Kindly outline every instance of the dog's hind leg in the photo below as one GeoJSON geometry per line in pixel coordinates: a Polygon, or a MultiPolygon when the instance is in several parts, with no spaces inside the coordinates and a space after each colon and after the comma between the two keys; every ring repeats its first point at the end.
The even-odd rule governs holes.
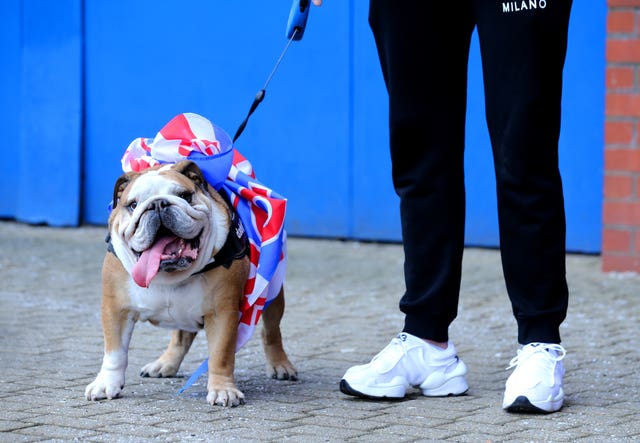
{"type": "Polygon", "coordinates": [[[266,360],[266,369],[267,375],[274,379],[285,380],[297,380],[297,371],[290,361],[283,347],[280,327],[280,323],[283,316],[285,307],[284,288],[281,289],[278,295],[265,309],[262,314],[263,325],[262,332],[262,339],[266,360]]]}
{"type": "Polygon", "coordinates": [[[185,356],[190,348],[197,333],[180,330],[173,330],[168,347],[164,353],[156,360],[144,366],[139,374],[143,377],[171,377],[175,376],[185,356]]]}

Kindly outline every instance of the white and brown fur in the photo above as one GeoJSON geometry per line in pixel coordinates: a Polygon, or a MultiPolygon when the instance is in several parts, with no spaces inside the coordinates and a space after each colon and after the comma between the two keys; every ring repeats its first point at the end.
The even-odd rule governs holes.
{"type": "MultiPolygon", "coordinates": [[[[250,266],[248,257],[234,260],[229,267],[221,266],[199,273],[224,244],[230,229],[231,209],[217,191],[207,184],[198,166],[192,162],[185,161],[172,165],[157,166],[144,171],[126,173],[117,180],[114,191],[114,208],[109,219],[109,230],[114,252],[105,255],[102,272],[102,325],[105,343],[102,367],[95,380],[86,387],[85,396],[91,400],[119,398],[124,387],[129,344],[136,321],[147,321],[158,326],[174,329],[167,349],[160,357],[142,368],[141,375],[145,377],[170,377],[175,376],[199,329],[204,329],[208,344],[208,391],[207,400],[211,405],[235,406],[244,402],[244,395],[236,386],[234,380],[234,368],[239,311],[250,266]],[[147,288],[139,287],[130,276],[131,268],[136,260],[136,253],[129,244],[141,241],[134,239],[136,230],[144,229],[139,211],[150,210],[147,201],[162,198],[178,206],[182,212],[195,214],[193,231],[201,231],[199,256],[188,268],[169,272],[160,271],[147,288]],[[180,198],[189,195],[188,201],[180,198]]],[[[278,296],[262,313],[262,340],[266,358],[267,373],[271,378],[297,380],[297,373],[283,349],[280,327],[285,305],[284,292],[282,287],[278,296]]]]}

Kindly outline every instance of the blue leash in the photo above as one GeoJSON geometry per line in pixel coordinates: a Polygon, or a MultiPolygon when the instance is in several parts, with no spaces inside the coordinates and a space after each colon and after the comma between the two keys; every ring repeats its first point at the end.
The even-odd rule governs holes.
{"type": "Polygon", "coordinates": [[[287,25],[286,32],[287,43],[265,83],[262,89],[256,95],[245,118],[238,128],[233,138],[234,143],[244,130],[250,117],[265,97],[267,87],[274,75],[292,41],[298,41],[302,39],[304,32],[310,8],[310,0],[293,0],[287,25]]]}
{"type": "MultiPolygon", "coordinates": [[[[233,138],[233,143],[238,138],[243,131],[251,115],[263,99],[268,85],[284,56],[292,41],[298,41],[302,39],[304,32],[310,8],[310,0],[293,0],[287,25],[286,33],[287,43],[276,64],[263,87],[256,96],[245,119],[241,124],[233,138]]],[[[178,392],[180,394],[190,387],[203,375],[208,371],[208,357],[193,373],[178,392]]]]}

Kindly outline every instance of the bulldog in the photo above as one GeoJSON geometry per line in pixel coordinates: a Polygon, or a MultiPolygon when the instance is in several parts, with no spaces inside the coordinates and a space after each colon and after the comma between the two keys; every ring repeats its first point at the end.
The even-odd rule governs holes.
{"type": "MultiPolygon", "coordinates": [[[[124,387],[130,341],[136,321],[147,321],[154,325],[174,329],[167,349],[158,359],[144,366],[140,374],[144,377],[170,377],[175,376],[198,331],[204,329],[208,344],[208,401],[211,405],[234,406],[244,403],[244,395],[234,384],[235,354],[240,305],[250,268],[248,241],[241,222],[223,192],[218,192],[206,182],[199,167],[189,160],[173,164],[159,165],[140,172],[126,172],[116,181],[113,196],[113,209],[108,221],[109,249],[104,259],[102,271],[102,302],[101,313],[104,338],[104,355],[101,368],[96,378],[85,390],[87,400],[113,399],[120,396],[124,387]]],[[[285,308],[284,291],[281,287],[278,295],[263,312],[262,340],[267,363],[267,375],[277,379],[297,380],[297,372],[289,360],[282,345],[280,322],[285,308]]]]}

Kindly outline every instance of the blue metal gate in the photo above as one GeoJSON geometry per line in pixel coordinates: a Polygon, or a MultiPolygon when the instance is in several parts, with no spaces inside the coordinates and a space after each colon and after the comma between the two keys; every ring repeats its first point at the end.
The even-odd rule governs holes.
{"type": "MultiPolygon", "coordinates": [[[[184,112],[198,112],[233,134],[285,44],[284,31],[290,0],[244,3],[206,0],[174,1],[24,0],[20,2],[3,1],[3,14],[0,18],[0,96],[2,100],[0,129],[15,147],[0,163],[0,216],[55,225],[105,224],[112,185],[120,170],[119,159],[129,142],[139,136],[152,137],[172,116],[184,112]]],[[[253,163],[260,179],[289,198],[287,229],[293,235],[399,241],[398,203],[391,184],[386,110],[387,100],[367,19],[367,1],[333,1],[312,10],[304,40],[294,43],[268,89],[267,96],[236,145],[253,163]]],[[[566,195],[569,249],[594,253],[600,250],[604,89],[605,1],[593,3],[574,2],[566,67],[561,159],[566,195]]],[[[498,246],[494,177],[484,111],[478,44],[474,39],[470,61],[467,148],[466,154],[468,198],[467,245],[498,246]]]]}
{"type": "Polygon", "coordinates": [[[3,152],[0,168],[0,217],[9,217],[32,223],[49,223],[53,225],[76,225],[80,220],[82,99],[82,9],[80,0],[63,0],[52,2],[45,0],[31,0],[15,1],[3,0],[1,5],[0,28],[0,132],[3,136],[3,152]]]}

